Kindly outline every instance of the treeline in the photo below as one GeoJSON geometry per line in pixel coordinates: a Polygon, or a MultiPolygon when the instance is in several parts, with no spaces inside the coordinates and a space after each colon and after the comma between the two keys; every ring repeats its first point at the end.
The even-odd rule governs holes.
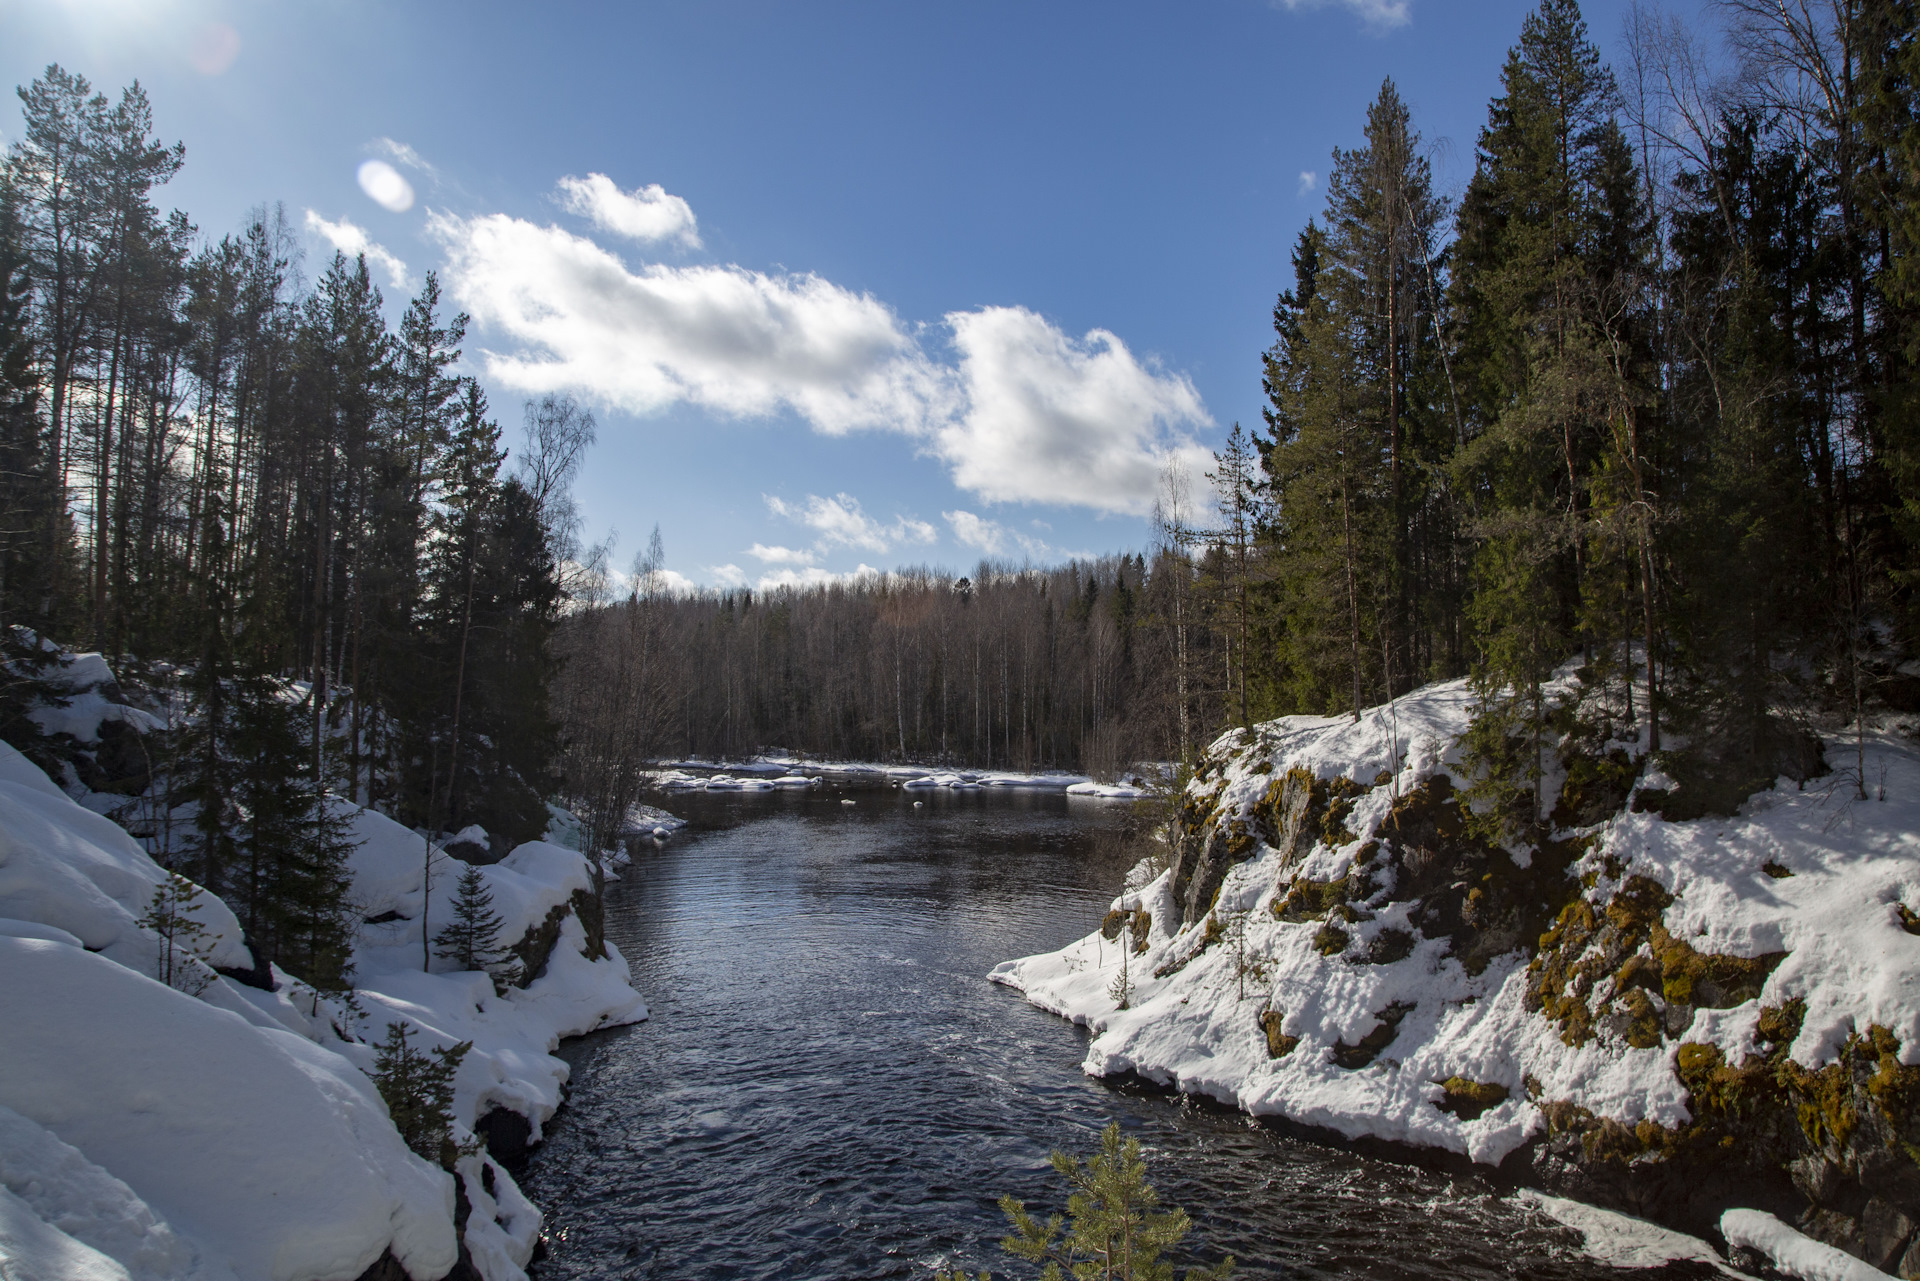
{"type": "MultiPolygon", "coordinates": [[[[917,569],[819,587],[677,595],[654,587],[658,553],[644,560],[626,599],[578,612],[563,622],[562,705],[573,757],[585,752],[737,757],[774,747],[840,759],[899,760],[1020,769],[1075,768],[1112,773],[1142,759],[1166,759],[1179,753],[1182,728],[1173,672],[1184,633],[1191,663],[1218,662],[1219,645],[1198,627],[1191,570],[1175,552],[1163,552],[1153,568],[1141,554],[1038,570],[984,561],[969,577],[917,569]]],[[[1217,718],[1219,679],[1191,700],[1189,733],[1217,718]]],[[[583,775],[586,761],[568,766],[569,778],[583,775]]]]}
{"type": "Polygon", "coordinates": [[[26,716],[45,657],[34,636],[104,650],[128,676],[187,701],[186,725],[145,774],[121,781],[194,815],[191,832],[161,852],[237,908],[259,957],[320,978],[343,960],[341,845],[321,798],[329,789],[436,832],[476,822],[513,840],[544,831],[559,733],[549,707],[551,637],[561,606],[567,480],[590,424],[564,400],[529,407],[532,442],[517,476],[504,474],[500,431],[477,384],[455,373],[466,318],[446,315],[431,274],[394,329],[363,261],[335,255],[309,286],[293,236],[279,211],[260,211],[237,233],[207,241],[180,212],[162,214],[154,195],[184,164],[183,148],[161,142],[137,82],[112,101],[57,65],[20,93],[24,127],[0,171],[0,640],[8,659],[0,732],[30,752],[51,752],[26,716]]]}
{"type": "Polygon", "coordinates": [[[1258,637],[1249,674],[1256,714],[1351,710],[1440,677],[1474,673],[1487,705],[1473,749],[1520,796],[1539,787],[1540,757],[1513,749],[1542,722],[1541,684],[1569,655],[1585,657],[1590,718],[1633,728],[1653,751],[1676,732],[1692,744],[1692,767],[1730,787],[1807,769],[1805,738],[1782,711],[1830,708],[1858,718],[1890,646],[1912,637],[1919,486],[1913,371],[1920,347],[1915,8],[1888,0],[1785,6],[1730,2],[1732,64],[1716,79],[1696,37],[1669,20],[1633,18],[1626,83],[1604,64],[1573,0],[1542,0],[1511,50],[1458,208],[1436,193],[1410,112],[1389,81],[1368,113],[1362,147],[1335,153],[1324,216],[1300,234],[1265,364],[1270,407],[1249,498],[1263,514],[1245,581],[1258,637]]]}

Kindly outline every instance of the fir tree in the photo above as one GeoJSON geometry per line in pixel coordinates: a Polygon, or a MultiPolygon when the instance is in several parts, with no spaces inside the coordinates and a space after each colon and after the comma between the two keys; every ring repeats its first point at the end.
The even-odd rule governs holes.
{"type": "Polygon", "coordinates": [[[473,1045],[464,1041],[450,1047],[423,1052],[411,1043],[409,1030],[402,1021],[389,1024],[385,1038],[377,1047],[372,1078],[400,1135],[412,1152],[449,1170],[464,1152],[452,1139],[454,1083],[460,1064],[473,1045]]]}
{"type": "Polygon", "coordinates": [[[500,945],[499,934],[504,922],[492,909],[492,892],[480,867],[464,863],[457,882],[451,920],[435,935],[436,955],[453,962],[463,971],[491,971],[505,960],[507,953],[500,945]]]}

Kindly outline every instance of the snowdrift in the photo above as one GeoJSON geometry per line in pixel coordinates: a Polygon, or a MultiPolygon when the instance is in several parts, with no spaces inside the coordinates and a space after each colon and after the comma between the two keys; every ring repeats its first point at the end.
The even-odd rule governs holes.
{"type": "MultiPolygon", "coordinates": [[[[578,851],[531,841],[481,871],[512,949],[517,981],[423,965],[422,942],[450,918],[459,864],[388,818],[341,802],[358,845],[351,860],[353,905],[365,919],[355,949],[358,1010],[330,1001],[275,969],[273,991],[243,985],[192,962],[180,991],[157,980],[160,941],[138,923],[166,874],[123,828],[74,800],[13,748],[0,743],[0,1094],[0,1270],[15,1278],[176,1278],[352,1281],[385,1258],[418,1281],[445,1276],[464,1253],[485,1281],[520,1281],[536,1243],[541,1218],[489,1154],[462,1159],[457,1174],[471,1213],[455,1239],[456,1178],[406,1149],[368,1075],[388,1023],[406,1022],[424,1048],[473,1042],[456,1080],[456,1122],[517,1143],[536,1140],[560,1102],[568,1068],[551,1053],[561,1038],[647,1015],[616,949],[600,938],[589,863],[578,851]]],[[[201,890],[190,909],[213,942],[211,965],[243,973],[254,969],[237,920],[221,901],[201,890]]]]}
{"type": "Polygon", "coordinates": [[[1286,718],[1218,739],[1181,798],[1166,866],[1139,868],[1099,930],[1060,951],[1002,964],[990,977],[1096,1032],[1083,1066],[1092,1075],[1130,1074],[1342,1137],[1444,1150],[1588,1200],[1709,1233],[1728,1207],[1756,1207],[1900,1276],[1920,1275],[1920,936],[1920,752],[1891,729],[1869,737],[1865,759],[1874,799],[1857,801],[1851,777],[1775,783],[1728,817],[1669,823],[1646,804],[1675,788],[1626,741],[1585,759],[1564,744],[1548,783],[1558,830],[1537,848],[1494,848],[1470,834],[1460,790],[1470,782],[1456,746],[1475,705],[1464,681],[1431,686],[1358,718],[1286,718]]]}

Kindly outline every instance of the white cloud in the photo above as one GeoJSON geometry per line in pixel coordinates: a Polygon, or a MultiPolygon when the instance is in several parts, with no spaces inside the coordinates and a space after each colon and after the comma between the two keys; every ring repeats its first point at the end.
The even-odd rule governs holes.
{"type": "Polygon", "coordinates": [[[808,549],[795,549],[776,545],[772,546],[756,543],[747,552],[764,563],[777,564],[793,564],[804,565],[813,563],[816,558],[816,553],[808,549]]]}
{"type": "Polygon", "coordinates": [[[1299,173],[1298,195],[1304,196],[1314,191],[1317,185],[1317,172],[1309,170],[1304,170],[1299,173]]]}
{"type": "Polygon", "coordinates": [[[1411,21],[1411,0],[1279,0],[1280,4],[1289,11],[1323,8],[1336,3],[1359,16],[1366,25],[1376,31],[1385,31],[1403,26],[1411,21]]]}
{"type": "Polygon", "coordinates": [[[871,580],[881,576],[881,571],[872,566],[862,563],[852,570],[840,572],[829,571],[818,567],[808,567],[800,569],[785,569],[764,574],[755,584],[762,591],[792,586],[807,588],[871,580]]]}
{"type": "Polygon", "coordinates": [[[1049,559],[1052,550],[1044,541],[964,510],[942,512],[956,541],[962,545],[992,556],[1004,556],[1017,549],[1034,559],[1049,559]]]}
{"type": "MultiPolygon", "coordinates": [[[[1062,551],[1042,539],[964,510],[942,512],[956,542],[990,556],[1003,557],[1018,552],[1030,560],[1047,563],[1078,559],[1091,559],[1091,552],[1062,551]]],[[[1044,530],[1052,529],[1044,521],[1032,520],[1031,524],[1044,530]]]]}
{"type": "Polygon", "coordinates": [[[368,149],[384,155],[391,160],[433,177],[438,178],[438,170],[409,145],[382,135],[368,144],[368,149]]]}
{"type": "Polygon", "coordinates": [[[378,204],[391,212],[404,212],[412,207],[416,195],[411,185],[392,165],[380,159],[370,159],[363,162],[356,171],[356,178],[364,193],[378,204]]]}
{"type": "Polygon", "coordinates": [[[747,585],[748,579],[744,571],[736,564],[729,563],[724,565],[708,567],[706,572],[722,587],[740,587],[747,585]]]}
{"type": "Polygon", "coordinates": [[[635,271],[593,242],[559,229],[498,215],[466,219],[434,212],[427,226],[446,248],[448,288],[462,308],[521,347],[514,353],[486,352],[489,374],[530,393],[570,388],[627,411],[647,414],[681,402],[731,416],[765,416],[789,409],[830,435],[861,428],[917,429],[948,395],[943,374],[927,360],[893,312],[869,295],[853,293],[813,275],[769,275],[734,266],[644,266],[635,271]]]}
{"type": "Polygon", "coordinates": [[[667,192],[658,183],[623,192],[607,175],[591,172],[585,180],[569,175],[558,181],[562,206],[570,212],[586,218],[602,230],[644,242],[671,240],[693,249],[701,246],[695,215],[687,200],[667,192]]]}
{"type": "MultiPolygon", "coordinates": [[[[1212,421],[1190,380],[1143,364],[1115,334],[1096,328],[1077,340],[1034,312],[1018,307],[988,307],[944,316],[953,359],[936,359],[922,341],[927,331],[907,325],[881,301],[810,274],[764,273],[733,265],[629,265],[583,235],[498,214],[469,218],[434,212],[427,227],[445,248],[448,293],[501,348],[482,352],[489,376],[526,393],[572,390],[610,407],[645,415],[679,403],[738,418],[793,413],[827,435],[877,428],[902,433],[948,465],[955,483],[989,502],[1045,502],[1134,515],[1147,511],[1169,455],[1196,475],[1212,464],[1192,433],[1212,421]]],[[[921,523],[925,538],[896,534],[878,541],[932,541],[932,527],[921,523]]],[[[874,548],[874,542],[851,537],[835,545],[874,548]]]]}
{"type": "Polygon", "coordinates": [[[993,307],[949,316],[968,404],[963,415],[937,429],[934,450],[951,465],[955,483],[989,500],[1069,503],[1107,512],[1141,514],[1150,508],[1167,456],[1177,457],[1191,470],[1211,465],[1211,455],[1184,431],[1211,422],[1197,391],[1184,376],[1160,374],[1140,364],[1116,335],[1097,328],[1078,341],[1025,308],[993,307]]]}
{"type": "Polygon", "coordinates": [[[931,543],[937,539],[937,531],[930,523],[899,515],[889,525],[864,514],[859,502],[850,495],[842,493],[831,498],[809,495],[805,505],[795,505],[770,495],[765,500],[771,513],[807,526],[819,534],[813,551],[818,554],[840,547],[855,547],[883,555],[899,544],[931,543]]]}
{"type": "Polygon", "coordinates": [[[305,224],[308,231],[320,236],[340,252],[349,256],[365,255],[369,262],[383,269],[387,273],[391,286],[397,289],[410,290],[413,286],[405,263],[381,245],[372,241],[367,231],[346,219],[335,222],[328,221],[310,208],[306,211],[305,224]]]}

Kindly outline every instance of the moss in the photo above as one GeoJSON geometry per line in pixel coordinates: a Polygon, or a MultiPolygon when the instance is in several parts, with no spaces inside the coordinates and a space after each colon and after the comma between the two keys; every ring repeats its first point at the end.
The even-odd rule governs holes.
{"type": "Polygon", "coordinates": [[[1775,879],[1785,879],[1795,875],[1792,871],[1779,863],[1770,860],[1762,864],[1762,871],[1768,876],[1775,879]]]}
{"type": "Polygon", "coordinates": [[[1258,1021],[1264,1035],[1269,1059],[1278,1059],[1287,1056],[1299,1045],[1300,1037],[1285,1034],[1281,1029],[1284,1022],[1284,1012],[1270,1009],[1261,1013],[1258,1021]]]}
{"type": "Polygon", "coordinates": [[[1225,931],[1217,915],[1210,914],[1206,919],[1201,943],[1198,950],[1204,951],[1221,941],[1225,936],[1225,931]]]}
{"type": "Polygon", "coordinates": [[[1264,775],[1271,774],[1274,768],[1271,760],[1262,760],[1251,767],[1250,773],[1258,775],[1264,775]]]}
{"type": "Polygon", "coordinates": [[[1650,945],[1662,971],[1662,992],[1668,1002],[1698,1008],[1730,1008],[1757,997],[1771,973],[1785,958],[1786,952],[1769,953],[1751,958],[1698,952],[1685,942],[1670,935],[1657,920],[1651,927],[1650,945]]]}
{"type": "Polygon", "coordinates": [[[1622,1033],[1629,1046],[1642,1049],[1656,1047],[1662,1043],[1663,1021],[1660,1013],[1654,1006],[1644,990],[1636,988],[1626,992],[1619,1002],[1624,1006],[1628,1021],[1622,1033]]]}
{"type": "Polygon", "coordinates": [[[1141,954],[1148,950],[1149,943],[1148,938],[1152,920],[1151,915],[1143,910],[1115,909],[1106,914],[1101,923],[1100,934],[1109,941],[1116,941],[1122,932],[1131,925],[1134,943],[1132,951],[1136,954],[1141,954]]]}
{"type": "Polygon", "coordinates": [[[1434,1104],[1440,1110],[1451,1114],[1464,1122],[1470,1122],[1506,1101],[1511,1096],[1507,1087],[1496,1084],[1478,1082],[1456,1075],[1439,1083],[1445,1096],[1434,1104]]]}
{"type": "Polygon", "coordinates": [[[1320,882],[1303,879],[1294,880],[1284,898],[1274,900],[1271,910],[1277,919],[1296,923],[1321,918],[1336,907],[1346,902],[1350,885],[1349,878],[1344,877],[1334,881],[1320,882]]]}
{"type": "Polygon", "coordinates": [[[1920,935],[1920,916],[1902,902],[1896,902],[1895,907],[1898,918],[1903,929],[1911,935],[1920,935]]]}
{"type": "Polygon", "coordinates": [[[1345,776],[1339,776],[1317,786],[1324,787],[1327,798],[1326,807],[1320,819],[1320,838],[1331,847],[1347,844],[1357,838],[1345,827],[1345,819],[1350,815],[1356,801],[1367,794],[1372,788],[1345,776]]]}
{"type": "Polygon", "coordinates": [[[1700,952],[1667,932],[1660,919],[1673,896],[1651,879],[1631,876],[1598,914],[1584,898],[1568,902],[1546,935],[1531,966],[1533,996],[1545,1014],[1560,1025],[1562,1040],[1577,1047],[1593,1037],[1597,1022],[1590,995],[1609,974],[1620,1015],[1619,1032],[1630,1045],[1643,1048],[1661,1044],[1667,1022],[1648,995],[1656,991],[1670,1007],[1729,1008],[1755,998],[1786,953],[1772,953],[1750,958],[1700,952]]]}
{"type": "Polygon", "coordinates": [[[1350,940],[1349,934],[1337,926],[1329,924],[1322,927],[1316,934],[1313,947],[1323,956],[1334,956],[1344,952],[1350,940]]]}
{"type": "Polygon", "coordinates": [[[1337,1042],[1330,1054],[1331,1061],[1342,1068],[1353,1070],[1369,1065],[1396,1038],[1399,1025],[1407,1014],[1415,1008],[1412,1004],[1396,1002],[1375,1013],[1376,1025],[1356,1043],[1337,1042]]]}
{"type": "Polygon", "coordinates": [[[1560,828],[1585,828],[1601,822],[1624,809],[1641,766],[1623,749],[1614,748],[1602,754],[1582,753],[1576,749],[1562,752],[1562,763],[1567,776],[1550,817],[1553,824],[1560,828]]]}

